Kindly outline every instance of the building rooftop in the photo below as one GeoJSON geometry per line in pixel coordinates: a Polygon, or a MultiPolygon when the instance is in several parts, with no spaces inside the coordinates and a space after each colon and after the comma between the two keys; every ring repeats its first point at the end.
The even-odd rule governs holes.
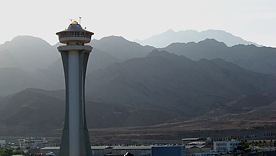
{"type": "Polygon", "coordinates": [[[93,150],[97,150],[108,149],[113,148],[110,146],[91,146],[92,151],[93,150]]]}
{"type": "Polygon", "coordinates": [[[74,22],[71,22],[67,29],[64,30],[56,33],[57,35],[61,33],[62,32],[86,32],[91,33],[92,36],[94,33],[86,30],[82,28],[82,26],[76,21],[72,21],[74,22]]]}
{"type": "Polygon", "coordinates": [[[188,145],[203,145],[207,144],[203,141],[196,141],[188,143],[188,145]]]}
{"type": "Polygon", "coordinates": [[[70,24],[78,24],[78,22],[76,21],[74,21],[70,24]]]}
{"type": "Polygon", "coordinates": [[[84,31],[84,30],[79,23],[78,25],[78,22],[74,21],[73,21],[68,27],[66,31],[84,31]]]}
{"type": "Polygon", "coordinates": [[[58,146],[56,147],[48,147],[40,148],[43,150],[59,150],[61,148],[58,146]]]}
{"type": "Polygon", "coordinates": [[[185,147],[186,149],[197,148],[204,148],[206,146],[204,145],[186,145],[185,147]]]}
{"type": "Polygon", "coordinates": [[[58,35],[60,43],[68,44],[73,45],[83,45],[90,42],[91,40],[91,38],[94,33],[86,30],[82,28],[82,27],[78,22],[74,21],[68,26],[68,28],[62,31],[56,33],[56,35],[58,35]]]}
{"type": "Polygon", "coordinates": [[[199,138],[184,138],[180,140],[184,141],[196,141],[201,139],[199,138]]]}
{"type": "Polygon", "coordinates": [[[118,150],[149,150],[153,147],[151,146],[113,146],[113,149],[118,150]]]}

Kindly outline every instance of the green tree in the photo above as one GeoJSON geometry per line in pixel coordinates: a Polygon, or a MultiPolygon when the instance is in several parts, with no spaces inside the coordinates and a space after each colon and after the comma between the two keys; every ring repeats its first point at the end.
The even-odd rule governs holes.
{"type": "Polygon", "coordinates": [[[1,148],[0,151],[0,156],[11,156],[13,153],[14,152],[10,149],[5,148],[1,148]]]}
{"type": "Polygon", "coordinates": [[[237,150],[242,150],[243,151],[248,148],[249,148],[249,143],[248,145],[247,141],[243,141],[238,145],[237,150]]]}

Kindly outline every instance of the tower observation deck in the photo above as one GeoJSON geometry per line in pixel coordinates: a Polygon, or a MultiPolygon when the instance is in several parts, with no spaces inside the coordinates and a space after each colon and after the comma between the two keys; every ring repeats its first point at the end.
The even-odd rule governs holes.
{"type": "Polygon", "coordinates": [[[91,40],[91,36],[95,33],[88,31],[84,30],[78,22],[74,21],[73,21],[66,30],[55,33],[58,35],[60,43],[66,44],[68,45],[73,44],[77,44],[83,45],[90,42],[91,40]]]}

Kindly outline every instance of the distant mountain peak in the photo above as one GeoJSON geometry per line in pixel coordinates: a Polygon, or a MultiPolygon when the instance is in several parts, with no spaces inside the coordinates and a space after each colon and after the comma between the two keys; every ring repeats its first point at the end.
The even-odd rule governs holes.
{"type": "Polygon", "coordinates": [[[147,56],[148,57],[163,56],[167,57],[170,56],[176,56],[177,58],[177,55],[172,53],[170,53],[164,50],[160,50],[154,49],[154,50],[150,52],[147,56]]]}
{"type": "Polygon", "coordinates": [[[122,40],[127,41],[124,37],[120,36],[110,35],[112,36],[107,36],[100,39],[101,40],[116,40],[114,39],[118,40],[122,40]]]}
{"type": "Polygon", "coordinates": [[[52,47],[49,43],[44,40],[40,38],[31,36],[24,35],[22,36],[18,36],[14,37],[11,41],[8,41],[1,45],[0,46],[0,68],[7,67],[17,67],[29,72],[33,72],[37,70],[43,69],[54,62],[54,61],[58,60],[60,56],[59,55],[56,49],[57,48],[52,47]]]}
{"type": "Polygon", "coordinates": [[[221,30],[216,30],[210,29],[203,31],[199,32],[195,30],[190,30],[180,31],[176,32],[171,29],[163,33],[155,35],[147,39],[143,40],[135,40],[138,42],[143,45],[150,45],[159,48],[165,47],[173,43],[177,42],[182,43],[195,42],[199,42],[208,38],[213,39],[214,39],[220,42],[224,42],[229,47],[240,44],[248,45],[252,44],[257,45],[256,43],[250,42],[242,39],[242,38],[235,36],[228,32],[221,30]]]}
{"type": "Polygon", "coordinates": [[[125,44],[131,43],[138,44],[138,43],[130,41],[121,36],[117,36],[113,35],[111,36],[107,36],[102,38],[98,40],[95,39],[91,42],[92,46],[99,44],[108,44],[116,46],[123,46],[125,44]]]}
{"type": "Polygon", "coordinates": [[[7,41],[2,45],[13,44],[33,44],[31,45],[35,44],[39,44],[39,45],[43,44],[49,46],[51,46],[48,42],[38,37],[31,36],[27,35],[21,35],[14,37],[11,41],[7,41]]]}
{"type": "Polygon", "coordinates": [[[43,40],[41,38],[33,36],[27,35],[19,35],[15,37],[11,40],[15,40],[28,39],[38,39],[43,40]]]}
{"type": "Polygon", "coordinates": [[[175,33],[175,31],[171,29],[170,29],[165,32],[163,33],[175,33]]]}
{"type": "Polygon", "coordinates": [[[219,45],[227,47],[227,45],[223,42],[217,41],[216,39],[210,38],[208,38],[202,41],[198,42],[198,44],[202,44],[213,45],[214,46],[215,45],[219,45]]]}
{"type": "Polygon", "coordinates": [[[130,41],[120,36],[107,36],[109,37],[105,37],[99,40],[95,40],[91,42],[92,47],[96,48],[109,53],[109,54],[113,56],[119,60],[125,60],[130,58],[145,57],[148,53],[154,49],[154,47],[147,46],[143,46],[138,43],[130,41]]]}

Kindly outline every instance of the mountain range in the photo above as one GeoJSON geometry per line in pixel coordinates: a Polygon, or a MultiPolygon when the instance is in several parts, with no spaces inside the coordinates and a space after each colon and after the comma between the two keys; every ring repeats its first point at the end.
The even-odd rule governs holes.
{"type": "MultiPolygon", "coordinates": [[[[252,45],[240,45],[229,47],[225,44],[212,39],[207,39],[199,42],[181,43],[174,43],[164,48],[156,48],[152,46],[144,46],[127,40],[122,37],[110,36],[98,40],[94,40],[90,43],[94,48],[89,60],[86,84],[87,118],[89,128],[127,127],[134,126],[150,126],[159,124],[181,122],[188,120],[200,118],[212,118],[229,114],[242,114],[255,111],[270,114],[276,102],[276,86],[275,71],[276,49],[268,47],[259,47],[252,45]]],[[[56,49],[57,45],[52,46],[41,39],[28,36],[21,36],[0,46],[0,60],[4,60],[0,65],[0,134],[12,134],[17,135],[24,132],[37,133],[50,133],[62,128],[64,114],[64,85],[62,65],[59,54],[56,49]]],[[[261,120],[265,120],[261,116],[257,116],[261,120]]],[[[240,119],[248,117],[245,115],[240,119]]]]}
{"type": "MultiPolygon", "coordinates": [[[[248,112],[271,105],[276,101],[275,94],[276,81],[275,77],[271,75],[261,74],[243,69],[233,63],[227,62],[221,59],[193,61],[183,56],[179,56],[165,51],[154,50],[145,57],[133,59],[121,63],[117,63],[104,69],[93,72],[87,75],[87,91],[86,95],[87,101],[87,118],[89,128],[125,127],[134,126],[151,126],[151,125],[183,121],[201,117],[210,118],[227,114],[248,112]],[[253,97],[258,100],[249,100],[253,97]]],[[[5,97],[0,99],[0,108],[1,118],[0,123],[5,126],[2,133],[10,133],[17,134],[23,131],[38,133],[54,132],[57,128],[62,128],[64,113],[64,91],[47,91],[39,89],[26,89],[14,95],[5,97]],[[19,131],[11,131],[14,129],[19,131]]]]}
{"type": "Polygon", "coordinates": [[[246,69],[257,72],[267,74],[276,74],[276,72],[274,69],[276,66],[276,55],[275,48],[265,47],[257,47],[253,45],[238,45],[231,47],[226,46],[226,44],[222,42],[219,42],[213,39],[207,39],[196,43],[192,42],[188,43],[174,43],[162,49],[179,55],[183,55],[189,58],[194,60],[207,59],[213,59],[220,58],[238,65],[246,69]]]}

